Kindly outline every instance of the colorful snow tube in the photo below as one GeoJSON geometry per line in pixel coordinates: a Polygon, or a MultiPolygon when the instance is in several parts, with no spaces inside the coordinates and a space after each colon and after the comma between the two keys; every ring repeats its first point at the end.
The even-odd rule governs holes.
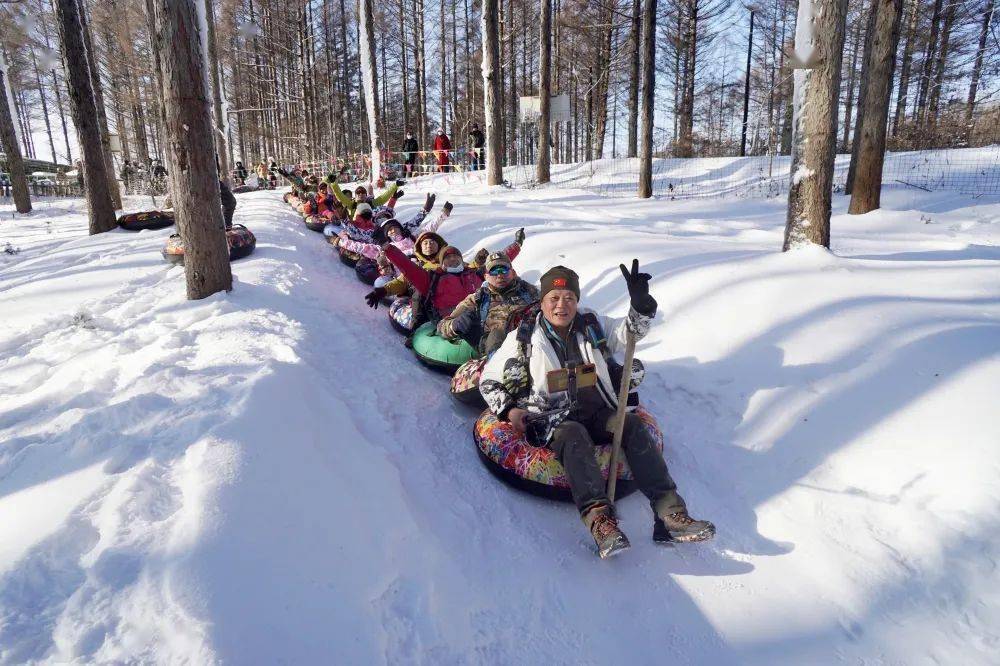
{"type": "MultiPolygon", "coordinates": [[[[246,257],[254,251],[256,244],[256,239],[251,231],[241,224],[236,224],[226,231],[227,242],[229,247],[229,259],[232,261],[246,257]]],[[[162,254],[167,261],[174,264],[184,264],[184,243],[179,234],[172,234],[169,238],[162,254]]]]}
{"type": "Polygon", "coordinates": [[[361,255],[348,250],[338,248],[338,254],[341,262],[353,269],[361,258],[361,255]]]}
{"type": "Polygon", "coordinates": [[[426,322],[415,330],[412,337],[412,348],[418,359],[425,365],[432,369],[453,374],[460,366],[478,355],[478,351],[462,339],[451,341],[436,334],[436,325],[431,322],[426,322]]]}
{"type": "Polygon", "coordinates": [[[173,211],[163,211],[153,210],[127,214],[118,218],[117,223],[121,228],[131,231],[152,230],[164,228],[173,225],[175,220],[173,211]]]}
{"type": "Polygon", "coordinates": [[[482,408],[486,406],[479,389],[479,382],[482,371],[489,358],[476,358],[468,361],[458,368],[452,378],[450,388],[451,395],[461,402],[482,408]]]}
{"type": "MultiPolygon", "coordinates": [[[[479,417],[474,427],[474,438],[480,459],[492,474],[509,485],[542,497],[569,502],[573,501],[565,470],[550,448],[532,446],[514,432],[513,427],[508,423],[500,420],[491,411],[487,410],[479,417]]],[[[634,479],[622,454],[618,466],[618,482],[616,488],[616,499],[627,495],[635,491],[634,479]]],[[[663,450],[663,435],[654,417],[641,407],[637,407],[635,412],[642,420],[652,435],[659,449],[663,450]]],[[[612,444],[608,441],[595,446],[595,451],[603,476],[607,479],[612,444]]]]}
{"type": "Polygon", "coordinates": [[[361,257],[357,262],[355,266],[355,271],[359,280],[368,285],[373,285],[380,274],[378,267],[375,261],[367,257],[361,257]]]}
{"type": "Polygon", "coordinates": [[[388,314],[390,322],[394,330],[405,336],[409,336],[412,332],[414,327],[414,315],[412,299],[408,297],[398,297],[389,307],[388,314]]]}
{"type": "Polygon", "coordinates": [[[324,228],[328,223],[326,219],[318,215],[310,215],[304,218],[304,224],[308,230],[319,232],[323,232],[324,228]]]}

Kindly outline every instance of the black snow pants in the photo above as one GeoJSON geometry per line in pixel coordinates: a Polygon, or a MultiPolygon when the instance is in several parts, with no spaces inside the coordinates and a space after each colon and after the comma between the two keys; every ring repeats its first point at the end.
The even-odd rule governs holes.
{"type": "MultiPolygon", "coordinates": [[[[615,412],[606,407],[585,415],[574,414],[556,428],[549,445],[566,471],[574,501],[582,516],[595,506],[609,503],[606,491],[606,482],[597,463],[594,447],[596,442],[610,443],[615,412]]],[[[679,494],[662,455],[656,446],[652,436],[639,417],[633,413],[627,413],[622,437],[622,453],[632,471],[636,486],[648,499],[655,515],[662,516],[686,510],[685,503],[679,494]]]]}

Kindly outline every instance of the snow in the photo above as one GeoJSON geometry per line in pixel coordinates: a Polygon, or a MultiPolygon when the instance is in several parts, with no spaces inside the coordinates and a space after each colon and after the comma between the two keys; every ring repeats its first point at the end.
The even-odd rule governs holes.
{"type": "Polygon", "coordinates": [[[1000,638],[1000,413],[995,409],[1000,368],[1000,197],[885,190],[882,210],[848,217],[846,197],[834,196],[831,253],[813,246],[780,253],[785,215],[783,199],[610,200],[580,189],[507,190],[444,174],[408,183],[399,213],[413,212],[429,187],[456,206],[440,233],[466,251],[505,245],[522,225],[528,239],[514,266],[529,280],[556,262],[580,272],[584,304],[620,316],[628,301],[616,264],[638,256],[661,308],[651,334],[636,350],[648,369],[641,394],[667,433],[667,461],[694,515],[714,520],[720,532],[712,544],[663,548],[651,544],[649,508],[635,495],[618,506],[634,548],[612,561],[600,562],[573,508],[529,497],[497,482],[477,460],[470,434],[475,413],[447,396],[447,378],[424,371],[390,328],[383,310],[372,312],[361,299],[366,290],[273,191],[239,195],[236,216],[258,235],[257,252],[233,265],[235,290],[196,302],[184,301],[184,270],[164,264],[158,253],[171,230],[88,235],[83,200],[41,200],[27,217],[0,207],[0,243],[21,249],[0,263],[0,664],[85,662],[302,663],[750,663],[994,663],[1000,638]]]}

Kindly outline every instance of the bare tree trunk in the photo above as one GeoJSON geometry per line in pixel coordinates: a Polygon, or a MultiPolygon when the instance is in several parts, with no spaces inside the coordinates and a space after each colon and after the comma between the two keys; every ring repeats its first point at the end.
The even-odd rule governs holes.
{"type": "Polygon", "coordinates": [[[870,58],[868,90],[864,107],[859,107],[861,137],[855,181],[849,210],[850,214],[863,214],[880,207],[880,197],[886,140],[887,123],[896,53],[898,45],[902,0],[874,0],[871,11],[877,14],[873,27],[874,31],[870,58]]]}
{"type": "Polygon", "coordinates": [[[6,157],[6,163],[12,186],[12,195],[17,212],[24,214],[30,212],[32,208],[24,164],[12,115],[10,83],[6,59],[0,51],[0,142],[6,157]]]}
{"type": "Polygon", "coordinates": [[[539,105],[540,113],[538,123],[538,134],[539,148],[537,160],[537,179],[539,183],[550,183],[550,138],[551,134],[550,119],[551,77],[551,17],[552,11],[551,0],[541,0],[541,10],[539,34],[540,43],[539,62],[539,105]]]}
{"type": "MultiPolygon", "coordinates": [[[[868,93],[870,65],[872,61],[871,53],[875,29],[875,21],[877,14],[873,3],[868,12],[865,33],[865,43],[863,55],[857,103],[859,109],[865,107],[868,93]]],[[[852,139],[851,158],[844,190],[845,194],[850,194],[853,190],[862,133],[864,129],[863,124],[864,118],[859,114],[852,139]]]]}
{"type": "Polygon", "coordinates": [[[602,18],[602,28],[600,45],[597,50],[598,54],[597,71],[598,77],[594,92],[595,112],[593,151],[595,159],[601,159],[603,155],[607,127],[608,107],[608,96],[612,72],[611,61],[612,35],[614,28],[614,8],[609,0],[605,0],[607,4],[603,9],[602,18]]]}
{"type": "Polygon", "coordinates": [[[656,0],[645,0],[643,11],[642,38],[643,59],[642,80],[642,109],[641,116],[642,128],[640,144],[640,166],[638,188],[638,198],[648,198],[652,196],[652,152],[655,91],[655,61],[656,45],[655,38],[656,16],[656,0]]]}
{"type": "Polygon", "coordinates": [[[440,105],[441,111],[440,126],[446,133],[448,132],[447,117],[447,57],[445,10],[445,0],[440,0],[439,7],[440,5],[439,29],[440,33],[440,105]]]}
{"type": "Polygon", "coordinates": [[[116,177],[110,143],[110,137],[103,94],[103,90],[98,63],[98,55],[93,46],[93,42],[88,22],[85,0],[79,0],[79,13],[87,55],[87,61],[92,81],[93,93],[96,106],[98,124],[101,134],[101,140],[106,166],[109,190],[114,207],[117,211],[122,208],[120,188],[116,177]]]}
{"type": "Polygon", "coordinates": [[[687,20],[687,29],[684,43],[687,49],[685,57],[686,65],[679,117],[679,132],[676,155],[685,158],[693,156],[693,123],[698,27],[698,0],[688,0],[689,13],[687,20]]]}
{"type": "Polygon", "coordinates": [[[407,45],[405,19],[405,0],[399,0],[399,24],[400,46],[400,74],[402,90],[403,118],[403,128],[404,132],[411,131],[409,103],[409,76],[407,58],[407,45]]]}
{"type": "Polygon", "coordinates": [[[837,111],[847,4],[847,0],[803,0],[799,5],[796,52],[811,48],[820,59],[814,69],[796,69],[790,189],[783,251],[809,242],[829,248],[833,168],[835,156],[837,111]],[[800,35],[808,44],[799,44],[800,35]]]}
{"type": "Polygon", "coordinates": [[[484,111],[487,140],[486,168],[488,185],[498,185],[503,183],[501,144],[502,121],[500,111],[502,100],[502,93],[499,76],[500,59],[499,46],[499,0],[482,0],[481,28],[483,49],[482,67],[484,94],[484,111]]]}
{"type": "MultiPolygon", "coordinates": [[[[162,74],[163,69],[155,40],[156,30],[154,23],[154,0],[146,0],[146,12],[147,26],[150,42],[150,48],[153,60],[153,72],[156,83],[156,92],[151,96],[155,110],[158,129],[156,136],[163,137],[166,131],[166,113],[161,97],[164,86],[162,74]]],[[[161,138],[159,146],[154,145],[154,153],[160,157],[164,139],[161,138]]]]}
{"type": "MultiPolygon", "coordinates": [[[[59,111],[67,157],[67,164],[73,164],[72,150],[68,135],[68,126],[58,78],[55,69],[51,69],[50,72],[52,79],[52,86],[55,92],[56,98],[56,103],[59,111]]],[[[48,25],[43,15],[40,22],[46,48],[51,50],[51,45],[49,37],[48,25]]],[[[41,4],[39,8],[41,11],[41,4]]]]}
{"type": "Polygon", "coordinates": [[[946,6],[941,34],[941,45],[938,54],[936,69],[933,83],[930,93],[929,111],[925,121],[928,126],[937,124],[939,103],[944,81],[944,73],[949,49],[951,32],[955,18],[957,1],[950,1],[946,6]]]}
{"type": "Polygon", "coordinates": [[[109,179],[98,121],[96,105],[77,0],[55,0],[63,51],[63,57],[68,76],[68,89],[75,128],[83,153],[82,163],[89,214],[90,234],[96,234],[116,228],[115,211],[108,183],[109,179]]]}
{"type": "Polygon", "coordinates": [[[914,117],[918,125],[924,122],[928,99],[928,95],[931,81],[934,58],[937,47],[937,40],[939,32],[941,10],[944,0],[935,0],[931,21],[930,32],[924,57],[918,94],[914,111],[914,117]]]}
{"type": "Polygon", "coordinates": [[[381,155],[378,129],[379,107],[378,85],[375,67],[375,50],[372,0],[359,0],[359,50],[361,69],[367,110],[371,157],[371,182],[377,182],[381,175],[381,155]]]}
{"type": "Polygon", "coordinates": [[[639,98],[639,88],[641,41],[641,0],[632,0],[630,27],[629,57],[628,119],[628,132],[627,157],[637,157],[638,134],[639,98]]]}
{"type": "Polygon", "coordinates": [[[212,92],[215,130],[216,154],[219,166],[219,176],[227,185],[231,185],[231,167],[229,163],[229,154],[228,139],[226,135],[227,119],[224,114],[223,103],[223,90],[215,32],[214,5],[213,0],[204,0],[207,31],[208,51],[208,63],[210,70],[210,81],[212,92]]]}
{"type": "Polygon", "coordinates": [[[428,128],[428,107],[425,38],[424,7],[424,0],[416,0],[418,4],[418,11],[416,17],[416,30],[419,35],[417,42],[417,52],[420,98],[420,146],[425,151],[428,146],[427,134],[428,128]]]}
{"type": "Polygon", "coordinates": [[[911,0],[911,8],[906,35],[906,39],[901,66],[897,100],[892,127],[894,137],[898,130],[900,122],[905,119],[908,91],[910,83],[910,76],[913,48],[916,35],[916,28],[921,0],[911,0]]]}
{"type": "Polygon", "coordinates": [[[974,110],[976,102],[977,91],[981,74],[988,33],[994,11],[994,0],[986,0],[975,62],[973,69],[967,102],[966,115],[966,123],[971,125],[974,110]]]}
{"type": "MultiPolygon", "coordinates": [[[[48,105],[39,70],[33,46],[29,46],[32,61],[32,65],[36,84],[42,108],[42,113],[53,162],[58,162],[49,115],[48,105]]],[[[4,75],[6,78],[6,71],[4,75]]]]}
{"type": "Polygon", "coordinates": [[[220,198],[220,187],[215,161],[215,148],[209,92],[196,3],[201,0],[154,0],[155,42],[160,55],[163,72],[162,96],[166,113],[166,127],[173,199],[178,227],[185,242],[185,268],[188,300],[201,299],[217,292],[232,290],[232,277],[220,198]]]}
{"type": "Polygon", "coordinates": [[[845,105],[841,144],[841,152],[846,151],[850,134],[853,107],[855,84],[855,76],[859,53],[861,49],[861,35],[863,20],[859,15],[855,22],[855,28],[852,43],[852,52],[851,63],[848,74],[848,80],[846,89],[847,93],[847,97],[845,105]]]}

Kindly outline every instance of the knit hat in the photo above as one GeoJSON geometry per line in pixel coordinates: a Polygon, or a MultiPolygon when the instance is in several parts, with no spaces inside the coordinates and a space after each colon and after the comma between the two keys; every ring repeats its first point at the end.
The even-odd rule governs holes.
{"type": "Polygon", "coordinates": [[[449,245],[443,248],[439,253],[438,257],[439,263],[443,263],[444,259],[448,256],[452,254],[456,254],[460,257],[462,257],[462,253],[457,247],[449,245]]]}
{"type": "Polygon", "coordinates": [[[362,202],[356,205],[355,210],[355,217],[361,216],[370,218],[372,215],[372,209],[370,205],[362,202]]]}
{"type": "Polygon", "coordinates": [[[557,289],[567,289],[573,292],[579,301],[580,296],[579,277],[573,270],[560,265],[549,269],[546,273],[542,275],[540,282],[541,286],[540,298],[542,298],[550,291],[557,289]]]}
{"type": "Polygon", "coordinates": [[[502,252],[495,252],[490,254],[485,263],[485,269],[487,273],[493,268],[500,265],[511,267],[512,263],[506,253],[502,252]]]}

